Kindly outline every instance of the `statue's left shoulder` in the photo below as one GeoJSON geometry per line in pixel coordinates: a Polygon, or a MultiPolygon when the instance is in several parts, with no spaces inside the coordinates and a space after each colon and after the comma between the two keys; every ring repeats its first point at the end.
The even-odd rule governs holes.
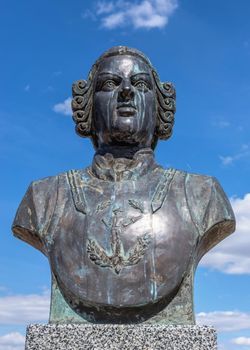
{"type": "Polygon", "coordinates": [[[229,235],[235,231],[235,217],[230,203],[223,189],[215,177],[186,173],[185,180],[185,191],[189,209],[193,220],[199,232],[199,243],[198,260],[209,250],[229,235]]]}

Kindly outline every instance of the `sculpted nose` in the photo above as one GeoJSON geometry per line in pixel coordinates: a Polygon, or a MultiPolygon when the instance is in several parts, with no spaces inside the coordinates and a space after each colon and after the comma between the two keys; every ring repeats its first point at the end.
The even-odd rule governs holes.
{"type": "Polygon", "coordinates": [[[118,97],[119,101],[125,101],[133,99],[134,95],[134,91],[133,90],[130,82],[124,82],[124,85],[123,83],[119,92],[118,97]]]}

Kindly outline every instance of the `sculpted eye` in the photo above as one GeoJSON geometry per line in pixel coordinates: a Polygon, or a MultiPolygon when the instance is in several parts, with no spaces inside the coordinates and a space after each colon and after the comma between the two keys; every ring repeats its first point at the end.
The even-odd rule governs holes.
{"type": "Polygon", "coordinates": [[[141,80],[136,82],[135,81],[134,86],[140,90],[147,91],[149,90],[149,88],[148,84],[144,81],[141,80]]]}
{"type": "Polygon", "coordinates": [[[115,89],[117,86],[116,82],[112,80],[108,80],[104,82],[102,86],[102,90],[107,91],[115,89]]]}

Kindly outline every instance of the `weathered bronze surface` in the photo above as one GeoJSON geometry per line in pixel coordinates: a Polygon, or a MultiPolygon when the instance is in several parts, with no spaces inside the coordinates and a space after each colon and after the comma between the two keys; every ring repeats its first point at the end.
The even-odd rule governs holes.
{"type": "Polygon", "coordinates": [[[43,252],[49,258],[52,274],[52,293],[50,322],[66,323],[72,322],[119,323],[141,322],[194,324],[193,305],[193,275],[200,258],[210,249],[235,230],[235,219],[229,202],[215,178],[185,172],[173,169],[164,169],[154,161],[154,149],[159,139],[170,138],[174,121],[175,103],[175,91],[172,83],[160,83],[158,76],[148,59],[139,51],[125,47],[115,47],[104,53],[93,66],[87,81],[81,80],[73,84],[73,117],[78,135],[90,137],[96,150],[92,165],[86,169],[74,170],[38,181],[32,182],[17,212],[13,225],[14,234],[43,252]]]}

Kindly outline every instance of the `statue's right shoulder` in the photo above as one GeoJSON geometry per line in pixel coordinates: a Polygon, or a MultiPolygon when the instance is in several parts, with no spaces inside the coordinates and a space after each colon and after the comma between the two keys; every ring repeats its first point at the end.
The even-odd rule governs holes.
{"type": "Polygon", "coordinates": [[[31,182],[18,208],[12,227],[13,232],[16,237],[30,244],[41,251],[46,255],[45,247],[43,241],[44,234],[50,222],[57,201],[58,189],[58,180],[61,175],[53,176],[31,182]]]}

